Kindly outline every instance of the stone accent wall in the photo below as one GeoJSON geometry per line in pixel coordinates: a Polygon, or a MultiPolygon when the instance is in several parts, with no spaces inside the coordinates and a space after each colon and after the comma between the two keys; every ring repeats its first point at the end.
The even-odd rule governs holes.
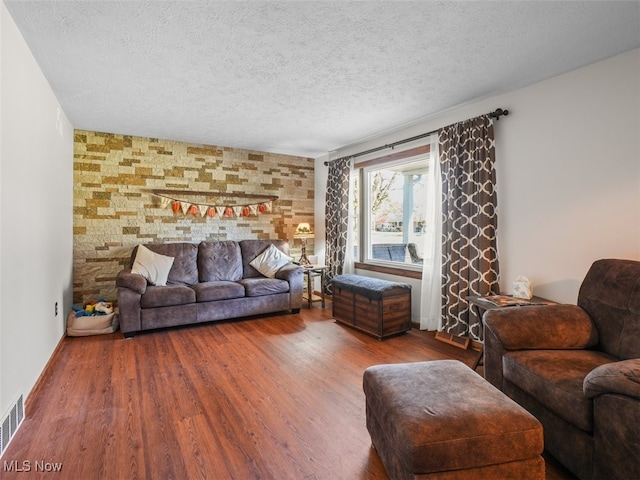
{"type": "MultiPolygon", "coordinates": [[[[162,242],[199,242],[205,240],[280,239],[288,241],[294,256],[300,256],[300,241],[293,238],[296,225],[302,221],[313,225],[314,207],[314,159],[206,145],[192,144],[167,140],[76,130],[74,146],[74,305],[102,298],[116,302],[115,279],[118,271],[128,265],[133,247],[141,243],[162,242]],[[174,213],[171,207],[161,208],[161,197],[153,194],[152,189],[164,189],[221,193],[237,193],[280,197],[272,202],[272,211],[246,217],[213,217],[174,213]]],[[[197,203],[225,205],[232,204],[256,204],[260,199],[193,196],[186,193],[178,198],[197,203]]],[[[307,254],[312,254],[313,242],[309,242],[307,254]]]]}

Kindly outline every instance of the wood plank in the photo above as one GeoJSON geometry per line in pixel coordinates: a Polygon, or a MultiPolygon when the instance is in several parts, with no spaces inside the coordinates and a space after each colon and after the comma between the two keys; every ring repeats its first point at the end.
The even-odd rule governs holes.
{"type": "Polygon", "coordinates": [[[454,335],[456,334],[451,334],[443,332],[437,332],[434,337],[438,340],[465,350],[467,349],[470,341],[470,337],[465,337],[454,335]]]}
{"type": "MultiPolygon", "coordinates": [[[[62,478],[113,479],[212,479],[387,479],[386,472],[370,443],[365,421],[362,373],[369,365],[453,358],[472,364],[477,354],[435,341],[434,334],[415,330],[383,342],[332,321],[330,308],[302,310],[300,315],[277,315],[244,320],[215,323],[148,333],[124,341],[121,333],[91,337],[65,338],[39,383],[38,391],[28,400],[25,421],[2,458],[2,462],[62,462],[62,478]]],[[[4,469],[1,476],[3,480],[45,478],[40,471],[20,472],[4,469]]],[[[549,479],[572,478],[567,476],[548,475],[549,479]]]]}
{"type": "Polygon", "coordinates": [[[334,288],[332,303],[332,307],[333,317],[337,320],[345,323],[346,324],[353,325],[355,320],[354,310],[355,300],[355,295],[350,291],[345,290],[341,288],[334,288]]]}

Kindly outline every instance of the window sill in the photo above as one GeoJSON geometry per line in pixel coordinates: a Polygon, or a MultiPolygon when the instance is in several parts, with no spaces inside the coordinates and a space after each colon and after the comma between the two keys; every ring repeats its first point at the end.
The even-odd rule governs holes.
{"type": "Polygon", "coordinates": [[[364,263],[359,262],[355,262],[354,267],[357,269],[366,270],[381,273],[416,279],[422,279],[422,272],[410,269],[405,269],[398,267],[383,266],[364,263]]]}

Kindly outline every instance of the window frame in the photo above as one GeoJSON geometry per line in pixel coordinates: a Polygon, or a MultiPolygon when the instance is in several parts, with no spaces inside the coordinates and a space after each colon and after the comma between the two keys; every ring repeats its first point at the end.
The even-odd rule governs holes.
{"type": "Polygon", "coordinates": [[[430,157],[430,142],[409,149],[356,163],[353,168],[357,170],[359,184],[358,193],[358,209],[357,213],[358,235],[358,240],[356,244],[358,248],[358,256],[355,260],[355,268],[360,269],[419,279],[422,277],[422,265],[367,258],[369,249],[370,237],[369,225],[371,216],[364,214],[369,204],[365,202],[365,175],[369,172],[395,166],[409,164],[423,160],[432,161],[430,157]]]}

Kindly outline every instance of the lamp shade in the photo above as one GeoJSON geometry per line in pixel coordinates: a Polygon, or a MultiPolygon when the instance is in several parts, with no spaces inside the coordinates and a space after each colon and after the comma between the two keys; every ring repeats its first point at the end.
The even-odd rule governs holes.
{"type": "Polygon", "coordinates": [[[312,231],[311,227],[309,223],[300,223],[296,228],[295,235],[294,233],[294,238],[314,238],[314,235],[312,231]]]}

